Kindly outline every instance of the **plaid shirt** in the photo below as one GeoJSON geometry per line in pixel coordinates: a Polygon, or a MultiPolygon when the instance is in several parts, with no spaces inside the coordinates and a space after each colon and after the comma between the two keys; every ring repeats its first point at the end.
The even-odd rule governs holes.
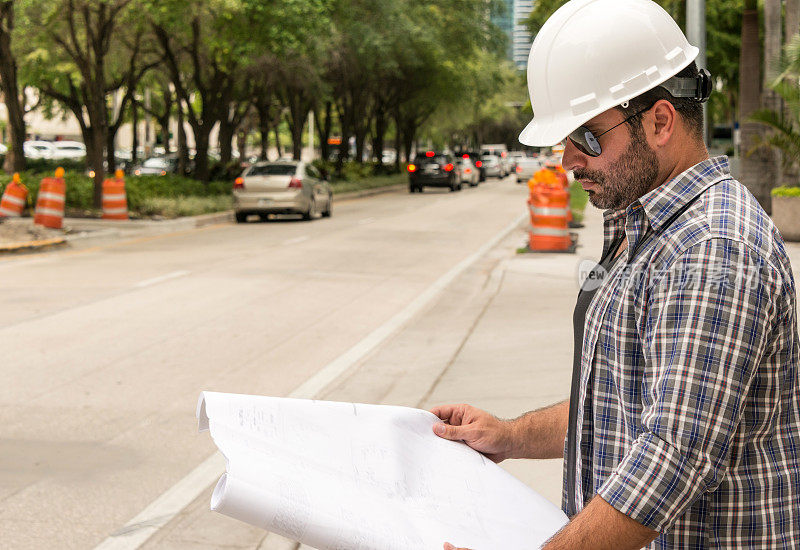
{"type": "MultiPolygon", "coordinates": [[[[648,548],[800,548],[800,391],[794,281],[782,238],[768,216],[744,187],[730,176],[727,157],[717,157],[700,163],[636,201],[625,210],[605,213],[605,249],[624,230],[628,248],[611,268],[588,308],[582,352],[577,424],[576,499],[580,509],[596,494],[625,514],[661,534],[648,548]],[[687,210],[665,228],[666,222],[696,197],[687,210]]],[[[564,510],[571,516],[580,510],[564,510]]]]}

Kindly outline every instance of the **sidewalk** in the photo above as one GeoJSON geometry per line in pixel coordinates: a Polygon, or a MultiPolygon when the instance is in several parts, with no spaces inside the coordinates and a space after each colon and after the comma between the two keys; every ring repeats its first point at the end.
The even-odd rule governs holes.
{"type": "MultiPolygon", "coordinates": [[[[599,256],[602,240],[602,216],[590,206],[587,210],[586,227],[580,230],[580,247],[576,254],[515,254],[515,250],[525,244],[526,234],[522,225],[452,283],[429,307],[372,355],[321,393],[319,399],[377,403],[425,408],[448,402],[468,402],[506,418],[568,398],[572,364],[572,312],[577,291],[577,264],[582,258],[599,256]]],[[[209,511],[212,486],[158,532],[142,548],[193,549],[226,547],[268,550],[294,550],[301,547],[294,542],[209,511]]],[[[506,469],[560,507],[562,464],[561,459],[541,461],[518,460],[502,463],[506,469]]]]}

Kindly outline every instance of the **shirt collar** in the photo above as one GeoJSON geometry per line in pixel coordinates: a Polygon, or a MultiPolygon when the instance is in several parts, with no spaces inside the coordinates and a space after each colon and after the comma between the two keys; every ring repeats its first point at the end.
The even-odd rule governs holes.
{"type": "Polygon", "coordinates": [[[664,223],[683,207],[717,181],[730,176],[729,162],[725,155],[707,159],[693,166],[666,183],[642,196],[625,210],[627,217],[635,217],[634,212],[641,208],[654,231],[659,231],[664,223]]]}

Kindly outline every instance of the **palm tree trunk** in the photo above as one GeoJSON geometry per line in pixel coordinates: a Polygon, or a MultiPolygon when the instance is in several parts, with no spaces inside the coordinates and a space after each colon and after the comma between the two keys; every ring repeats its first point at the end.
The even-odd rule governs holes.
{"type": "MultiPolygon", "coordinates": [[[[783,109],[783,99],[769,85],[779,74],[779,69],[782,40],[781,14],[782,6],[781,0],[764,0],[764,27],[765,31],[764,44],[764,77],[762,101],[762,107],[780,113],[783,109]]],[[[773,184],[768,189],[782,184],[781,159],[782,155],[778,149],[773,148],[767,152],[765,163],[765,169],[770,170],[773,184]]],[[[772,133],[767,128],[761,128],[762,133],[772,133]]]]}
{"type": "MultiPolygon", "coordinates": [[[[740,180],[753,194],[762,206],[769,212],[771,208],[771,198],[769,193],[772,183],[764,174],[765,167],[769,161],[769,156],[760,148],[748,154],[754,145],[754,138],[762,131],[758,123],[748,121],[750,114],[761,107],[761,78],[740,78],[739,89],[739,108],[741,163],[740,180]]],[[[747,0],[742,16],[740,62],[739,75],[761,75],[761,57],[760,52],[758,10],[756,0],[747,0]]]]}
{"type": "MultiPolygon", "coordinates": [[[[788,44],[794,36],[800,32],[800,0],[785,0],[784,9],[785,11],[783,44],[788,44]]],[[[792,162],[787,165],[783,166],[783,183],[787,185],[794,186],[800,185],[800,168],[796,162],[792,162]]],[[[793,116],[791,109],[784,103],[784,117],[787,118],[793,116]]]]}

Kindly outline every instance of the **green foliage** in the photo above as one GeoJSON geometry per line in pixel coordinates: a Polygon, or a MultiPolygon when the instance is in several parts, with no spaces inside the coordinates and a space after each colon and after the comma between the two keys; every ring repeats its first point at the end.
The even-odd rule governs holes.
{"type": "Polygon", "coordinates": [[[772,196],[789,197],[800,197],[800,187],[781,186],[781,187],[774,188],[771,192],[772,196]]]}
{"type": "MultiPolygon", "coordinates": [[[[230,197],[232,185],[229,181],[215,181],[205,184],[199,181],[174,175],[166,176],[149,176],[131,177],[126,179],[126,191],[129,209],[133,212],[139,212],[143,209],[151,211],[153,203],[148,201],[155,198],[169,199],[172,204],[177,204],[184,200],[192,197],[210,199],[206,204],[221,204],[216,199],[222,197],[230,197]]],[[[65,174],[66,192],[66,208],[90,212],[93,207],[93,182],[89,177],[80,173],[68,172],[65,174]]],[[[21,173],[21,181],[29,189],[29,203],[35,205],[41,179],[45,177],[50,177],[54,174],[50,171],[42,173],[31,170],[21,173]]],[[[0,194],[11,180],[11,176],[0,173],[0,194]]]]}
{"type": "Polygon", "coordinates": [[[583,220],[583,213],[588,203],[588,194],[582,187],[579,181],[573,181],[570,186],[569,193],[570,191],[570,208],[572,211],[574,219],[579,222],[583,220]]]}
{"type": "Polygon", "coordinates": [[[748,153],[749,154],[760,148],[773,148],[781,151],[784,168],[790,168],[800,164],[800,33],[785,46],[782,58],[779,63],[780,75],[768,85],[784,100],[785,108],[779,111],[775,111],[768,109],[760,109],[751,114],[750,119],[773,130],[763,135],[759,134],[755,136],[755,143],[748,153]]]}
{"type": "Polygon", "coordinates": [[[232,197],[228,195],[200,197],[193,196],[185,197],[148,197],[138,204],[136,211],[140,216],[158,216],[166,218],[173,218],[187,216],[193,216],[223,211],[232,209],[233,205],[232,197]]]}

